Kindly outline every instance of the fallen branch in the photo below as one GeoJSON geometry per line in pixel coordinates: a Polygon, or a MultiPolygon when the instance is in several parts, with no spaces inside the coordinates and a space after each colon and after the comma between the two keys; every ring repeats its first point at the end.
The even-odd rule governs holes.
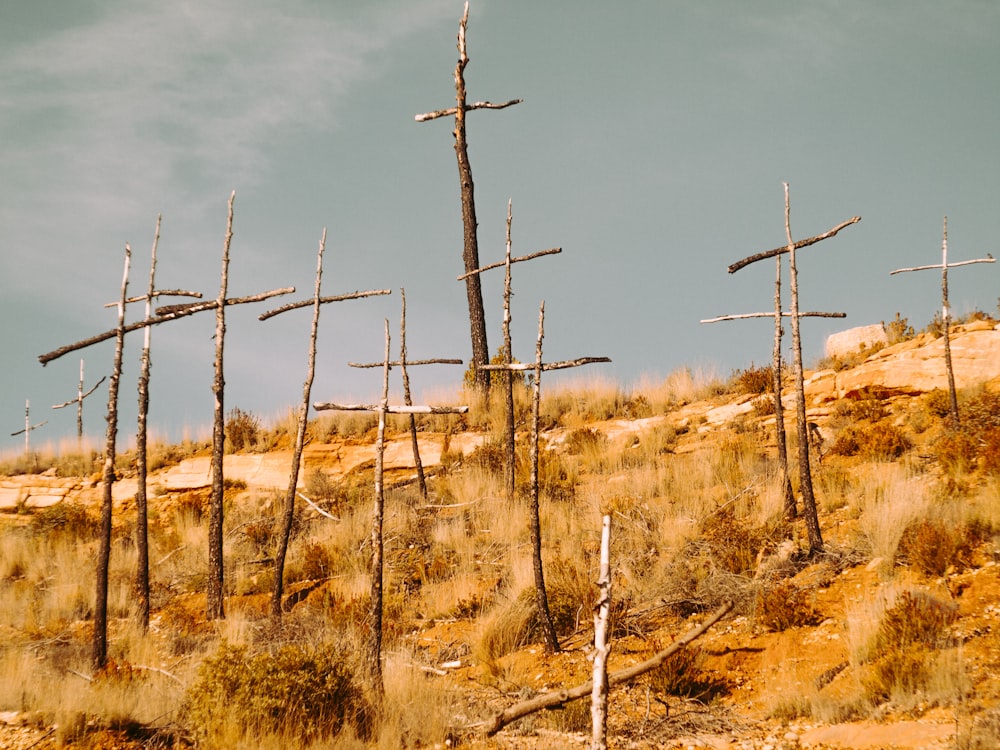
{"type": "MultiPolygon", "coordinates": [[[[593,689],[593,679],[573,688],[543,694],[510,707],[494,717],[492,721],[474,725],[474,729],[485,726],[486,736],[493,736],[508,724],[540,710],[552,708],[590,695],[593,689]]],[[[671,655],[684,648],[706,632],[732,609],[734,603],[726,602],[706,620],[686,633],[668,647],[647,660],[636,665],[618,671],[608,676],[608,689],[623,684],[663,664],[671,655]]]]}
{"type": "Polygon", "coordinates": [[[341,519],[324,510],[316,504],[309,498],[300,492],[295,493],[310,506],[314,510],[321,515],[329,519],[339,522],[341,519]]]}

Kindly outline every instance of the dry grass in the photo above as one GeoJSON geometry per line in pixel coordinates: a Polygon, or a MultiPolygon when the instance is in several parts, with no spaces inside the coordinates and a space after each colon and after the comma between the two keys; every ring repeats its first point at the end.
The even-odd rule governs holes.
{"type": "MultiPolygon", "coordinates": [[[[213,624],[204,620],[207,494],[202,490],[154,497],[150,544],[154,583],[152,631],[143,635],[130,623],[135,552],[130,542],[131,511],[117,514],[110,595],[113,669],[101,676],[89,675],[89,625],[93,603],[94,516],[69,504],[35,515],[32,525],[6,529],[0,543],[0,630],[9,637],[0,652],[0,708],[38,711],[63,726],[67,742],[84,733],[88,722],[179,725],[220,747],[294,747],[280,726],[245,732],[247,722],[189,721],[182,710],[203,666],[227,643],[247,655],[274,654],[284,645],[306,655],[323,643],[361,643],[366,636],[369,577],[371,470],[361,471],[346,482],[316,468],[303,477],[311,496],[336,513],[336,521],[305,511],[295,522],[285,574],[287,586],[307,592],[278,629],[266,617],[281,497],[232,489],[227,505],[226,556],[227,619],[213,624]]],[[[782,544],[798,551],[803,530],[782,520],[782,493],[770,435],[751,414],[738,425],[703,431],[681,426],[674,411],[701,398],[721,396],[727,387],[714,373],[683,370],[625,389],[599,378],[547,382],[543,402],[541,526],[548,597],[561,638],[586,639],[592,618],[601,513],[612,513],[617,635],[630,633],[655,651],[655,612],[678,618],[709,609],[731,597],[753,625],[778,632],[816,624],[815,590],[790,580],[798,563],[765,564],[782,544]],[[611,420],[640,420],[633,433],[606,434],[611,420]]],[[[443,743],[464,708],[448,682],[420,669],[425,657],[414,645],[413,632],[436,621],[469,621],[468,634],[448,646],[470,657],[488,690],[520,691],[534,678],[514,652],[539,642],[527,519],[527,388],[518,387],[517,499],[508,504],[503,485],[504,454],[496,448],[504,419],[501,405],[475,403],[468,418],[430,418],[421,426],[444,433],[478,425],[486,432],[486,448],[450,459],[425,501],[410,488],[388,492],[385,518],[386,709],[366,744],[359,727],[323,741],[325,747],[426,746],[443,743]]],[[[764,698],[773,717],[837,720],[862,714],[886,698],[910,705],[925,695],[946,704],[965,690],[961,655],[947,637],[947,621],[935,636],[911,636],[892,625],[911,590],[895,583],[898,570],[936,577],[972,564],[972,554],[1000,531],[1000,479],[982,468],[983,454],[961,466],[962,492],[954,491],[955,471],[944,458],[930,470],[894,449],[864,450],[817,465],[814,475],[824,525],[835,514],[853,558],[878,559],[884,587],[851,604],[845,619],[854,689],[835,699],[818,689],[776,690],[764,698]],[[920,652],[925,668],[904,657],[920,652]]],[[[705,696],[721,688],[704,668],[705,654],[693,649],[650,679],[650,689],[661,696],[705,696]]],[[[874,396],[839,408],[840,429],[894,429],[890,446],[909,429],[884,417],[886,406],[874,396]]],[[[314,440],[368,440],[374,425],[370,416],[324,416],[309,427],[314,440]]],[[[256,448],[276,445],[292,434],[286,417],[272,426],[257,426],[256,448]]],[[[918,596],[903,620],[931,619],[944,610],[918,596]]],[[[567,712],[545,721],[560,732],[584,726],[583,714],[567,712]]],[[[197,444],[157,446],[159,466],[180,459],[197,444]]],[[[940,420],[929,398],[919,432],[934,433],[940,420]]],[[[742,390],[759,390],[764,376],[755,369],[740,379],[742,390]]],[[[988,398],[978,397],[973,423],[987,425],[988,398]]]]}

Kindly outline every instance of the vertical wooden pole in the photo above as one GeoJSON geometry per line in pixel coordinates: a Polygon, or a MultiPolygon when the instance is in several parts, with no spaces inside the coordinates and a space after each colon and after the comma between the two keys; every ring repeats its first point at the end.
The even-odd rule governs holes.
{"type": "Polygon", "coordinates": [[[505,468],[505,480],[507,503],[513,502],[515,492],[516,460],[515,406],[513,392],[514,372],[510,369],[513,359],[511,335],[510,331],[512,286],[511,269],[511,241],[512,203],[509,198],[507,215],[503,325],[504,347],[504,362],[507,367],[503,374],[506,419],[505,420],[505,449],[507,457],[505,468]]]}
{"type": "Polygon", "coordinates": [[[543,369],[542,354],[542,344],[544,336],[544,300],[540,306],[534,377],[533,408],[533,437],[531,447],[531,475],[530,538],[533,555],[533,569],[538,613],[546,649],[550,653],[557,653],[560,649],[548,603],[543,571],[541,537],[539,486],[539,442],[540,420],[540,382],[543,369]]]}
{"type": "Polygon", "coordinates": [[[801,346],[796,257],[796,247],[791,235],[790,220],[789,185],[784,182],[785,206],[785,223],[790,265],[791,309],[794,361],[796,382],[797,430],[800,479],[800,489],[803,499],[803,506],[811,554],[822,552],[823,544],[812,483],[809,450],[808,428],[805,404],[804,375],[801,346]]]}
{"type": "Polygon", "coordinates": [[[607,670],[607,662],[610,652],[609,637],[609,621],[611,597],[610,543],[611,533],[611,515],[605,514],[602,519],[602,529],[599,576],[599,598],[595,607],[594,622],[595,635],[592,702],[591,708],[592,720],[592,750],[607,750],[608,675],[607,670]]]}
{"type": "Polygon", "coordinates": [[[321,302],[320,296],[326,233],[324,228],[319,245],[315,278],[313,304],[313,316],[311,326],[307,373],[303,386],[303,397],[299,408],[295,443],[291,465],[289,483],[285,498],[279,544],[275,559],[275,578],[271,606],[271,614],[274,621],[279,621],[282,613],[283,577],[284,568],[294,517],[295,498],[308,421],[308,413],[312,387],[314,380],[318,330],[321,302]]]}
{"type": "Polygon", "coordinates": [[[212,489],[210,507],[208,550],[209,571],[207,589],[207,616],[209,620],[224,618],[224,560],[223,551],[224,479],[223,464],[225,439],[224,412],[224,371],[223,360],[226,325],[225,314],[230,246],[233,234],[233,208],[235,196],[234,190],[229,198],[227,225],[222,258],[219,295],[217,299],[215,341],[215,372],[213,386],[215,401],[212,458],[212,489]]]}
{"type": "Polygon", "coordinates": [[[950,328],[951,314],[948,296],[948,265],[947,215],[943,222],[942,259],[942,320],[944,332],[944,352],[949,391],[951,417],[955,427],[959,427],[960,421],[956,387],[950,345],[950,328]]]}
{"type": "MultiPolygon", "coordinates": [[[[404,405],[412,406],[412,399],[407,366],[406,331],[406,305],[405,288],[401,288],[402,308],[400,330],[400,364],[404,393],[404,405]]],[[[428,499],[428,492],[424,470],[419,450],[416,421],[415,416],[412,412],[409,416],[409,423],[415,467],[417,472],[419,491],[424,499],[428,499]]]]}
{"type": "Polygon", "coordinates": [[[380,702],[384,692],[381,660],[383,605],[383,569],[384,467],[386,416],[388,409],[388,390],[390,363],[390,340],[388,320],[385,320],[385,343],[382,394],[378,412],[378,425],[376,449],[375,486],[371,538],[372,547],[369,621],[371,629],[367,646],[366,663],[375,700],[380,702]]]}
{"type": "Polygon", "coordinates": [[[77,427],[78,451],[82,453],[83,423],[83,418],[84,380],[84,361],[81,357],[80,364],[80,375],[78,388],[77,409],[77,427]]]}
{"type": "Polygon", "coordinates": [[[118,322],[114,360],[109,388],[106,442],[103,473],[103,485],[99,547],[96,581],[96,594],[92,648],[92,663],[95,670],[100,670],[106,665],[107,657],[108,592],[111,544],[113,501],[112,487],[116,477],[114,467],[116,455],[118,391],[122,367],[125,327],[125,312],[131,253],[130,247],[126,243],[124,267],[118,311],[118,322]]]}
{"type": "MultiPolygon", "coordinates": [[[[138,416],[136,445],[138,478],[136,499],[137,515],[136,537],[137,563],[135,587],[138,608],[137,617],[142,632],[148,631],[150,611],[150,589],[148,551],[147,442],[147,423],[149,400],[151,325],[144,328],[144,341],[141,359],[141,368],[138,387],[138,416]]],[[[145,320],[152,318],[152,305],[155,289],[156,258],[162,215],[158,215],[151,253],[151,261],[147,292],[145,300],[145,320]]]]}
{"type": "Polygon", "coordinates": [[[782,400],[782,369],[781,342],[783,334],[781,299],[781,258],[779,254],[776,258],[775,307],[774,317],[775,327],[772,366],[773,366],[773,378],[776,439],[778,459],[782,477],[785,517],[790,520],[797,516],[797,509],[789,474],[787,455],[787,442],[784,421],[784,412],[782,400]]]}

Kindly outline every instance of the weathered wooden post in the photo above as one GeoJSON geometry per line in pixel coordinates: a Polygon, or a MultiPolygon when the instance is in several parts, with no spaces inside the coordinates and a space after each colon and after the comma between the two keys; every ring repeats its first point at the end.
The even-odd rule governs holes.
{"type": "Polygon", "coordinates": [[[560,650],[548,603],[543,571],[539,501],[539,447],[541,374],[545,371],[572,368],[588,364],[612,362],[609,357],[588,357],[560,362],[542,363],[542,344],[544,336],[544,300],[539,308],[539,321],[535,360],[534,364],[504,364],[483,366],[488,371],[523,371],[530,370],[534,371],[533,396],[533,431],[531,447],[531,467],[530,530],[533,558],[533,570],[536,593],[536,602],[539,612],[546,649],[550,654],[560,650]]]}
{"type": "MultiPolygon", "coordinates": [[[[415,121],[422,122],[453,115],[455,119],[454,137],[460,182],[464,240],[463,259],[466,273],[472,272],[479,267],[478,248],[478,227],[474,195],[474,185],[468,153],[466,129],[466,112],[478,109],[502,109],[524,101],[517,99],[498,104],[487,102],[467,103],[464,71],[469,61],[466,48],[466,34],[469,6],[466,2],[458,33],[459,59],[455,69],[456,107],[415,115],[415,121]]],[[[470,275],[465,279],[469,311],[473,357],[472,361],[476,367],[476,386],[484,396],[488,394],[490,383],[489,374],[477,368],[490,362],[490,356],[487,341],[485,316],[480,280],[477,275],[470,275]]]]}
{"type": "MultiPolygon", "coordinates": [[[[755,262],[787,253],[789,257],[791,298],[791,310],[787,313],[780,312],[780,269],[776,297],[776,308],[774,313],[757,313],[741,316],[726,316],[701,322],[710,322],[747,317],[774,317],[776,326],[775,351],[779,353],[775,360],[776,372],[780,367],[780,317],[787,314],[791,318],[793,339],[793,353],[795,373],[797,425],[800,488],[803,499],[803,506],[811,553],[822,551],[823,544],[813,490],[809,454],[808,423],[806,417],[804,385],[804,371],[801,352],[800,321],[802,317],[846,317],[841,313],[801,313],[799,307],[796,256],[796,250],[834,236],[842,229],[860,221],[860,217],[856,216],[838,225],[827,232],[805,240],[793,241],[790,228],[790,209],[788,183],[784,183],[786,245],[749,256],[728,266],[729,273],[733,273],[755,262]]],[[[781,412],[780,389],[776,394],[776,411],[781,412]]],[[[786,513],[791,509],[786,495],[786,513]]],[[[779,417],[778,426],[783,432],[783,423],[779,417]]],[[[776,377],[776,387],[780,384],[776,377]]]]}
{"type": "Polygon", "coordinates": [[[951,355],[950,340],[950,326],[951,314],[948,293],[948,268],[956,267],[980,263],[995,263],[993,256],[954,263],[948,263],[947,230],[947,215],[943,219],[942,264],[897,269],[890,272],[890,276],[899,273],[941,268],[942,274],[942,316],[944,351],[947,377],[949,386],[950,407],[951,417],[956,428],[960,423],[957,394],[951,355]]]}
{"type": "MultiPolygon", "coordinates": [[[[511,240],[512,204],[509,199],[506,228],[506,253],[504,262],[495,263],[459,276],[458,280],[503,266],[505,271],[503,326],[504,348],[504,365],[511,365],[513,360],[510,330],[511,316],[510,304],[512,295],[511,280],[511,264],[530,260],[548,255],[561,253],[561,248],[554,248],[515,258],[511,258],[511,240]]],[[[513,370],[504,369],[505,410],[506,414],[505,433],[505,448],[507,456],[505,467],[505,484],[508,503],[513,501],[515,492],[515,462],[516,458],[515,439],[515,413],[513,391],[513,370]]]]}
{"type": "Polygon", "coordinates": [[[294,518],[294,503],[308,420],[308,411],[314,377],[320,309],[322,304],[379,295],[389,294],[391,290],[375,290],[325,298],[320,296],[326,233],[324,228],[321,238],[317,255],[314,294],[310,300],[290,304],[261,314],[258,319],[263,321],[289,310],[309,306],[313,308],[306,379],[303,385],[303,394],[298,413],[296,437],[290,471],[289,484],[283,508],[282,523],[278,549],[275,558],[275,578],[271,606],[271,616],[276,621],[280,620],[282,613],[283,571],[294,518]]]}
{"type": "Polygon", "coordinates": [[[84,361],[81,357],[80,364],[80,374],[78,388],[78,396],[74,399],[51,407],[54,409],[64,408],[72,404],[77,404],[77,436],[78,450],[82,450],[83,424],[83,400],[95,392],[98,387],[107,379],[105,375],[89,390],[85,394],[84,389],[84,361]]]}
{"type": "MultiPolygon", "coordinates": [[[[384,692],[381,659],[382,639],[383,583],[384,460],[386,415],[390,413],[409,414],[425,413],[444,414],[456,414],[468,412],[468,406],[389,405],[388,400],[388,378],[392,364],[389,351],[390,343],[388,320],[384,321],[385,348],[382,366],[383,374],[382,395],[378,404],[339,404],[331,402],[321,402],[312,404],[315,410],[369,411],[378,413],[378,424],[374,486],[374,495],[371,538],[372,549],[370,595],[370,631],[364,658],[374,696],[379,700],[384,692]]],[[[366,368],[371,365],[359,365],[366,368]]]]}
{"type": "Polygon", "coordinates": [[[25,413],[25,424],[24,429],[11,433],[12,437],[23,433],[25,436],[25,456],[30,455],[30,433],[35,430],[47,424],[47,420],[41,422],[34,425],[30,423],[30,400],[26,400],[25,413]]]}
{"type": "Polygon", "coordinates": [[[607,662],[610,653],[609,636],[609,622],[612,584],[610,562],[611,515],[606,512],[602,519],[602,529],[598,586],[599,594],[594,613],[594,654],[592,702],[591,708],[592,722],[592,750],[607,750],[608,677],[607,662]]]}

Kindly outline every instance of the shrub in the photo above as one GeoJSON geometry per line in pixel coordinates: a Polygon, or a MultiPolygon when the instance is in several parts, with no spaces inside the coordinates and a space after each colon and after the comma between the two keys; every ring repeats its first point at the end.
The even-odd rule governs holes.
{"type": "Polygon", "coordinates": [[[944,432],[933,444],[933,452],[943,469],[950,474],[958,474],[967,472],[974,468],[978,446],[976,439],[967,432],[950,429],[944,432]]]}
{"type": "Polygon", "coordinates": [[[861,680],[867,697],[875,703],[891,697],[911,695],[925,687],[931,674],[933,650],[948,644],[947,629],[956,617],[957,607],[925,593],[905,591],[883,614],[877,630],[869,646],[867,656],[868,667],[861,680]]]}
{"type": "Polygon", "coordinates": [[[236,407],[227,416],[225,426],[225,433],[233,452],[254,448],[259,440],[260,427],[260,420],[255,416],[236,407]]]}
{"type": "Polygon", "coordinates": [[[951,566],[960,565],[967,561],[970,550],[967,538],[976,536],[976,531],[956,527],[939,520],[921,519],[912,523],[904,530],[897,549],[897,555],[909,564],[927,575],[942,576],[951,566]]]}
{"type": "Polygon", "coordinates": [[[765,527],[755,527],[746,519],[736,517],[730,507],[713,514],[702,524],[701,535],[712,558],[719,567],[731,573],[740,575],[753,571],[756,566],[757,557],[766,544],[773,538],[781,535],[781,529],[772,529],[765,527]]]}
{"type": "Polygon", "coordinates": [[[783,581],[776,584],[763,587],[758,593],[756,599],[756,616],[759,623],[769,630],[781,632],[793,627],[815,624],[816,614],[809,599],[808,591],[800,588],[790,581],[783,581]]]}
{"type": "Polygon", "coordinates": [[[774,370],[773,365],[758,367],[752,363],[748,368],[734,372],[730,382],[733,389],[742,394],[756,394],[773,393],[774,377],[774,370]]]}
{"type": "Polygon", "coordinates": [[[873,423],[865,423],[850,425],[841,430],[830,449],[831,454],[846,456],[860,456],[868,460],[891,460],[899,457],[910,447],[911,443],[902,430],[889,422],[883,420],[873,423]]]}
{"type": "MultiPolygon", "coordinates": [[[[649,673],[649,683],[652,690],[661,695],[692,699],[707,699],[723,691],[724,685],[704,670],[705,652],[697,646],[688,646],[673,653],[658,667],[649,673]]],[[[654,640],[653,649],[656,653],[664,648],[654,640]]]]}
{"type": "Polygon", "coordinates": [[[75,539],[89,539],[96,536],[101,522],[82,505],[74,502],[63,501],[42,510],[32,517],[31,530],[37,534],[60,534],[75,539]]]}
{"type": "Polygon", "coordinates": [[[571,455],[576,455],[601,451],[606,448],[608,441],[606,435],[598,430],[585,427],[571,431],[566,437],[565,444],[567,452],[571,455]]]}
{"type": "Polygon", "coordinates": [[[909,323],[907,318],[902,318],[897,311],[894,320],[887,323],[883,322],[889,346],[912,339],[915,334],[914,328],[909,323]]]}
{"type": "Polygon", "coordinates": [[[199,737],[210,741],[231,739],[233,734],[252,739],[268,735],[284,735],[309,742],[336,735],[346,726],[352,726],[359,735],[368,735],[371,722],[371,711],[354,676],[350,655],[346,648],[329,645],[311,649],[295,646],[286,646],[272,653],[249,654],[247,648],[222,643],[215,655],[202,662],[196,681],[187,691],[183,715],[199,737]]]}

